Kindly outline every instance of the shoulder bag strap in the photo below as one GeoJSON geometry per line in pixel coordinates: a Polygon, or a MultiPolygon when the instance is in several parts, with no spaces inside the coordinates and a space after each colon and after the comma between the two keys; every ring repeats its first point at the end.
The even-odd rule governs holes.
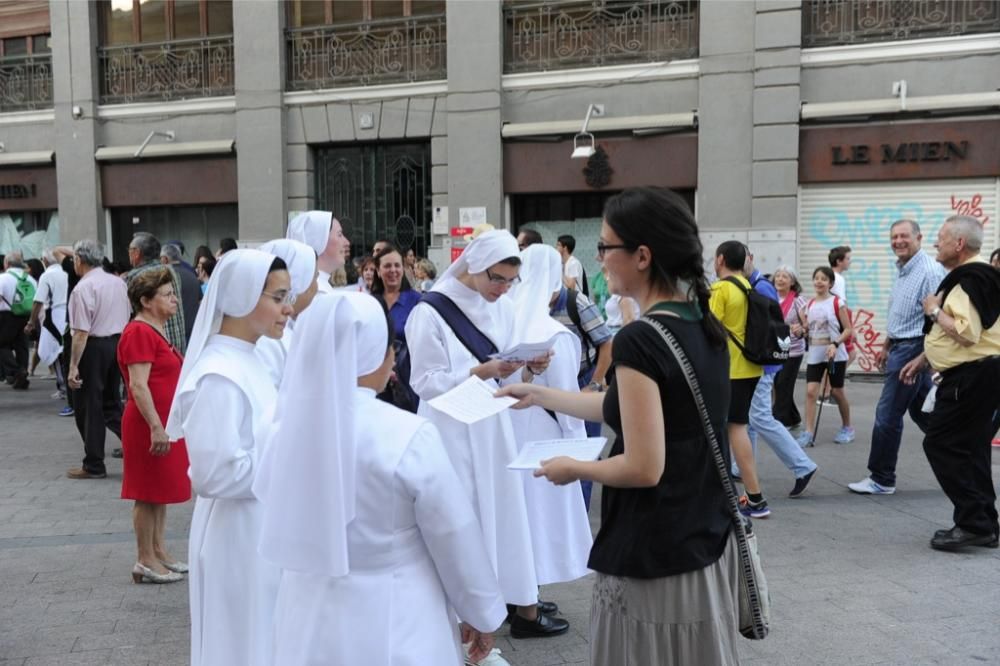
{"type": "Polygon", "coordinates": [[[498,352],[494,343],[474,325],[455,303],[447,296],[439,292],[426,292],[419,301],[427,304],[435,309],[445,321],[459,340],[480,363],[485,363],[489,361],[489,356],[498,352]]]}
{"type": "MultiPolygon", "coordinates": [[[[710,443],[717,470],[726,495],[736,533],[738,550],[741,566],[746,574],[746,569],[750,566],[749,576],[744,576],[747,580],[755,581],[752,569],[752,560],[747,538],[752,532],[752,527],[743,517],[739,510],[738,498],[730,475],[728,467],[702,396],[695,372],[686,355],[674,336],[664,325],[645,315],[641,320],[654,328],[672,353],[682,370],[702,420],[705,435],[710,443]]],[[[754,583],[746,589],[752,608],[760,608],[760,591],[754,583]]]]}

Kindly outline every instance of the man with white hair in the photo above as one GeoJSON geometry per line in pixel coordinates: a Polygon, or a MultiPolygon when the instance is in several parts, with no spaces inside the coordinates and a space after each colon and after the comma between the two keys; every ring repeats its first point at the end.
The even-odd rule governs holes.
{"type": "Polygon", "coordinates": [[[185,269],[182,263],[182,253],[179,247],[171,242],[162,246],[160,253],[160,260],[162,264],[170,266],[180,285],[180,291],[177,295],[179,299],[179,305],[183,312],[185,335],[185,340],[190,339],[201,298],[201,284],[197,277],[191,270],[185,269]]]}
{"type": "Polygon", "coordinates": [[[304,243],[317,252],[318,285],[320,294],[332,294],[335,290],[330,280],[331,274],[344,266],[346,250],[350,248],[350,241],[344,234],[340,222],[331,212],[313,210],[296,215],[290,222],[286,234],[286,238],[304,243]]]}
{"type": "Polygon", "coordinates": [[[43,364],[54,367],[59,391],[66,393],[65,376],[60,359],[62,353],[67,321],[66,311],[68,295],[68,277],[51,250],[47,249],[41,254],[45,270],[39,280],[29,321],[24,331],[28,336],[40,328],[38,348],[38,355],[43,364]],[[41,316],[44,308],[44,318],[41,316]]]}
{"type": "Polygon", "coordinates": [[[0,363],[3,367],[8,382],[16,389],[23,390],[29,388],[28,373],[28,341],[25,331],[28,321],[37,284],[26,270],[21,251],[13,250],[4,257],[4,271],[0,276],[0,363]]]}
{"type": "Polygon", "coordinates": [[[940,377],[923,444],[924,451],[940,485],[954,506],[954,528],[936,531],[929,544],[936,550],[954,551],[970,546],[997,548],[1000,531],[991,467],[992,418],[1000,405],[1000,285],[1000,273],[980,256],[984,228],[974,217],[950,216],[940,230],[936,244],[937,259],[949,272],[935,292],[924,299],[924,311],[928,318],[925,328],[924,353],[901,369],[901,378],[908,383],[914,382],[927,361],[940,377]]]}

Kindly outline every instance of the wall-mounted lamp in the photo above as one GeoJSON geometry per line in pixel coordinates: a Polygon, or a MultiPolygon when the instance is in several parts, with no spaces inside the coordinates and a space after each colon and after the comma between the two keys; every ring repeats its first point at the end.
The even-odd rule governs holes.
{"type": "Polygon", "coordinates": [[[596,145],[594,136],[587,131],[588,125],[592,116],[600,117],[604,115],[604,104],[590,104],[580,132],[574,136],[574,148],[570,159],[586,159],[592,156],[595,152],[596,145]]]}
{"type": "Polygon", "coordinates": [[[166,131],[151,131],[133,155],[134,158],[139,158],[154,136],[160,136],[164,138],[169,142],[173,142],[175,138],[175,132],[171,130],[166,131]]]}

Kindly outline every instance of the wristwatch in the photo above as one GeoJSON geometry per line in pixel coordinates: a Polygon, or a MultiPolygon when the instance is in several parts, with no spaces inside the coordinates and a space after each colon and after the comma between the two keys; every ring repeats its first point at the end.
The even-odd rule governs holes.
{"type": "Polygon", "coordinates": [[[929,317],[933,322],[937,322],[940,312],[941,314],[941,309],[939,306],[935,306],[929,315],[929,317]]]}
{"type": "Polygon", "coordinates": [[[591,389],[595,392],[604,392],[605,388],[603,384],[595,381],[589,384],[587,388],[591,389]]]}

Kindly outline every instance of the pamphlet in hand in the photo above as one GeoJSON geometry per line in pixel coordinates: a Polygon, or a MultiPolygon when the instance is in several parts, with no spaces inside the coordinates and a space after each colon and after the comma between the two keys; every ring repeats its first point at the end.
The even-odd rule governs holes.
{"type": "Polygon", "coordinates": [[[598,458],[606,443],[606,437],[589,437],[591,438],[544,440],[528,442],[520,453],[506,468],[513,470],[534,470],[540,468],[542,461],[561,456],[566,456],[583,461],[592,461],[598,458]]]}
{"type": "Polygon", "coordinates": [[[473,374],[466,380],[451,390],[428,401],[429,405],[455,419],[467,424],[471,424],[503,411],[519,401],[516,397],[494,397],[496,391],[493,386],[473,374]]]}
{"type": "Polygon", "coordinates": [[[499,359],[503,361],[514,362],[527,362],[545,356],[553,348],[558,332],[546,341],[540,342],[519,344],[508,350],[492,354],[489,358],[499,359]]]}

